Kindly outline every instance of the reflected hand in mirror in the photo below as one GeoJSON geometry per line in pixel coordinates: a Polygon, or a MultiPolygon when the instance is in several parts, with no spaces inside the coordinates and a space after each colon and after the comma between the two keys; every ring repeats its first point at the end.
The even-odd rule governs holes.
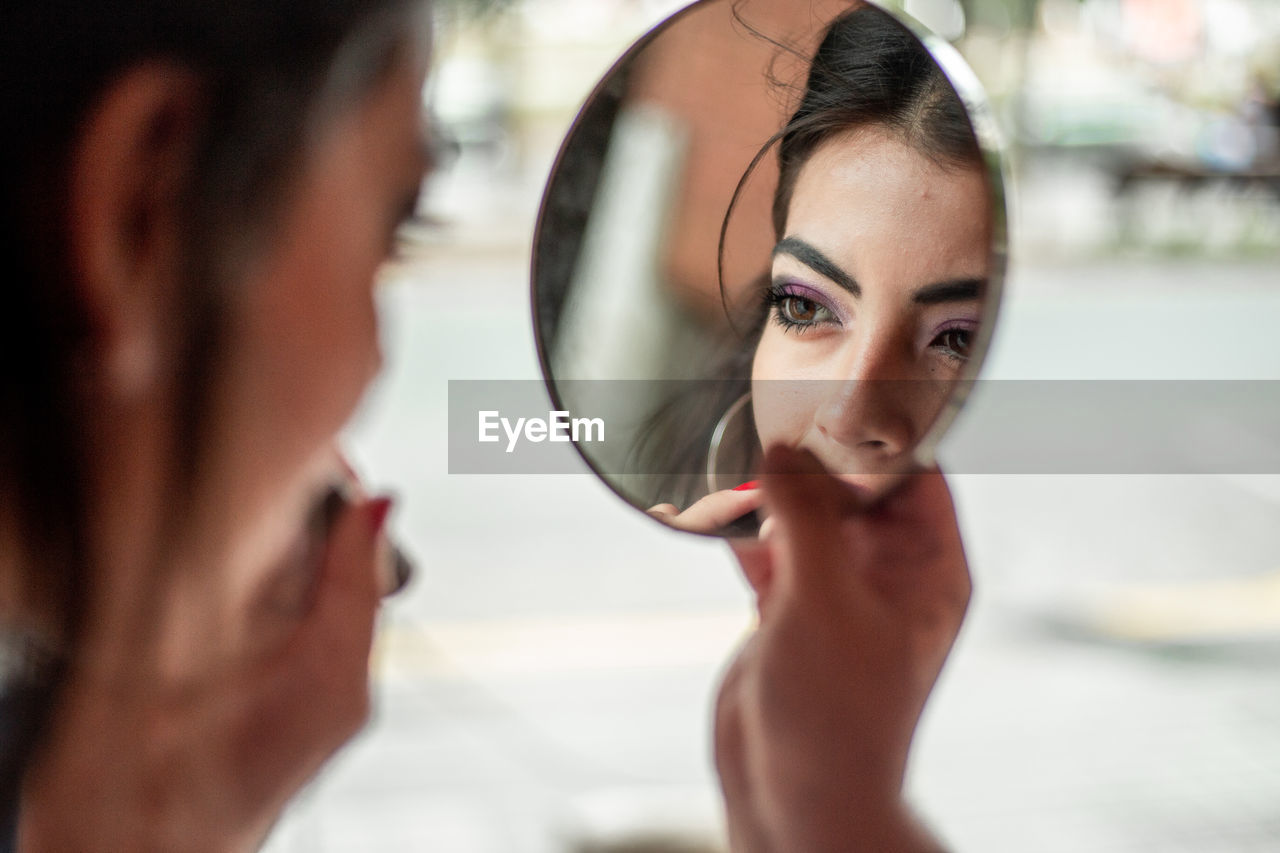
{"type": "Polygon", "coordinates": [[[835,4],[819,26],[776,3],[711,1],[694,5],[625,56],[596,91],[567,139],[544,199],[533,272],[535,313],[544,370],[559,408],[601,410],[625,437],[607,447],[578,445],[590,465],[627,500],[677,529],[728,535],[754,535],[762,522],[761,499],[739,486],[756,478],[764,448],[777,444],[807,449],[869,504],[881,499],[908,473],[926,464],[981,363],[999,295],[1003,213],[998,158],[989,158],[954,80],[958,61],[945,45],[926,44],[892,15],[872,5],[835,4]],[[694,61],[680,47],[693,38],[739,56],[724,68],[694,61]],[[723,114],[725,96],[736,98],[731,117],[723,114]],[[952,76],[937,61],[944,53],[952,76]]]}
{"type": "Polygon", "coordinates": [[[649,514],[678,529],[696,532],[721,530],[747,515],[759,511],[762,505],[762,498],[757,481],[749,481],[731,489],[718,490],[704,496],[684,510],[670,503],[660,504],[649,509],[649,514]]]}

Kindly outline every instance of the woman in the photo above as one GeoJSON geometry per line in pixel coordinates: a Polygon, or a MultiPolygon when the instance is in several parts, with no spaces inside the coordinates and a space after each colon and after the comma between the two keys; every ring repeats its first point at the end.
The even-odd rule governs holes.
{"type": "MultiPolygon", "coordinates": [[[[962,102],[923,45],[888,13],[864,6],[833,20],[812,60],[799,106],[765,151],[778,144],[779,179],[772,210],[776,238],[771,269],[750,304],[756,306],[740,351],[726,363],[726,373],[739,381],[722,383],[709,417],[700,427],[679,426],[700,454],[713,447],[712,465],[693,458],[658,470],[728,469],[738,476],[729,485],[748,480],[762,448],[778,443],[811,449],[827,467],[867,493],[880,491],[886,478],[910,468],[913,451],[942,410],[964,368],[979,327],[990,262],[992,212],[985,167],[962,102]],[[752,429],[725,436],[723,428],[739,417],[750,420],[752,429]]],[[[713,491],[681,513],[670,503],[650,511],[679,527],[716,531],[759,507],[760,497],[748,488],[713,491]]],[[[686,477],[674,492],[684,502],[697,497],[698,478],[686,477]]]]}
{"type": "Polygon", "coordinates": [[[332,443],[380,364],[372,282],[418,192],[425,166],[419,121],[426,36],[419,4],[395,0],[185,2],[57,0],[7,6],[2,18],[4,78],[0,104],[14,129],[3,138],[4,255],[9,263],[10,304],[4,314],[0,453],[0,562],[8,643],[3,792],[10,809],[24,783],[20,836],[23,849],[247,849],[257,843],[291,793],[364,722],[367,705],[367,664],[388,500],[358,498],[339,514],[325,543],[311,533],[314,510],[341,468],[332,443]]]}
{"type": "MultiPolygon", "coordinates": [[[[8,6],[0,19],[6,80],[0,100],[16,131],[3,137],[3,229],[12,285],[0,335],[0,572],[5,632],[3,790],[22,850],[244,850],[256,847],[288,799],[366,719],[369,652],[390,501],[357,496],[324,530],[315,530],[316,508],[343,467],[333,441],[379,364],[372,282],[427,167],[418,124],[424,53],[418,4],[399,0],[223,0],[219,2],[55,0],[8,6]]],[[[927,476],[876,515],[850,515],[841,484],[819,474],[813,458],[782,452],[766,458],[763,495],[779,521],[773,541],[741,556],[761,594],[762,629],[726,680],[718,730],[719,755],[735,842],[742,849],[817,850],[825,842],[919,840],[898,802],[905,743],[959,620],[968,586],[945,485],[927,476]],[[804,531],[814,518],[856,539],[856,548],[817,550],[804,531]],[[790,664],[797,658],[859,675],[854,682],[790,664]],[[866,582],[878,568],[901,569],[908,586],[866,582]],[[850,669],[844,659],[862,641],[875,667],[850,669]],[[804,697],[810,715],[785,714],[786,704],[804,697]],[[837,711],[820,726],[808,717],[823,707],[837,711]],[[813,617],[817,600],[838,622],[813,617]]]]}

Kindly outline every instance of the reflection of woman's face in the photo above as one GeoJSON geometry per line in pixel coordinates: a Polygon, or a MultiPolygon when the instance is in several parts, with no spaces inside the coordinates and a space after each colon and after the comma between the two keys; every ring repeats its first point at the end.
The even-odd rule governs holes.
{"type": "Polygon", "coordinates": [[[790,203],[784,235],[774,251],[767,321],[752,366],[752,397],[757,429],[763,446],[781,443],[810,449],[833,471],[847,475],[895,471],[932,423],[966,362],[978,328],[989,264],[990,208],[985,176],[979,167],[941,167],[887,129],[871,127],[851,131],[821,144],[801,168],[790,203]]]}

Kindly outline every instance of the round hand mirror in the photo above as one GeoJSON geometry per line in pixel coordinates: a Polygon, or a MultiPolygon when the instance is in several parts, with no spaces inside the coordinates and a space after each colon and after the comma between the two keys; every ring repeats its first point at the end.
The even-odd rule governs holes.
{"type": "Polygon", "coordinates": [[[702,0],[672,17],[632,46],[597,86],[569,131],[547,185],[534,242],[532,281],[535,330],[542,367],[557,410],[589,413],[607,426],[608,441],[574,440],[589,465],[625,500],[675,527],[714,535],[751,535],[761,524],[761,495],[752,482],[764,448],[779,442],[806,448],[872,502],[913,469],[926,465],[982,362],[995,320],[1004,270],[1005,214],[1000,158],[976,81],[950,45],[875,5],[827,0],[702,0]]]}

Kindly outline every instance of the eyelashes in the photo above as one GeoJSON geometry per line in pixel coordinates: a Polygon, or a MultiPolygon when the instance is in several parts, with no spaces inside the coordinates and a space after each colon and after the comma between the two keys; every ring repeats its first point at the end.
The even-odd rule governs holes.
{"type": "Polygon", "coordinates": [[[768,313],[771,319],[786,331],[802,333],[820,325],[831,323],[843,325],[832,309],[821,301],[809,288],[783,282],[773,282],[767,289],[764,296],[768,313]]]}
{"type": "Polygon", "coordinates": [[[958,325],[943,329],[930,342],[929,347],[937,352],[942,356],[958,364],[963,364],[970,359],[975,330],[967,326],[958,325]]]}
{"type": "MultiPolygon", "coordinates": [[[[809,286],[783,280],[773,282],[765,289],[764,300],[768,319],[784,331],[801,335],[826,327],[841,329],[848,323],[824,300],[819,292],[809,286]]],[[[949,324],[933,333],[925,347],[927,351],[958,367],[970,359],[976,334],[976,324],[961,320],[952,320],[949,324]]]]}

